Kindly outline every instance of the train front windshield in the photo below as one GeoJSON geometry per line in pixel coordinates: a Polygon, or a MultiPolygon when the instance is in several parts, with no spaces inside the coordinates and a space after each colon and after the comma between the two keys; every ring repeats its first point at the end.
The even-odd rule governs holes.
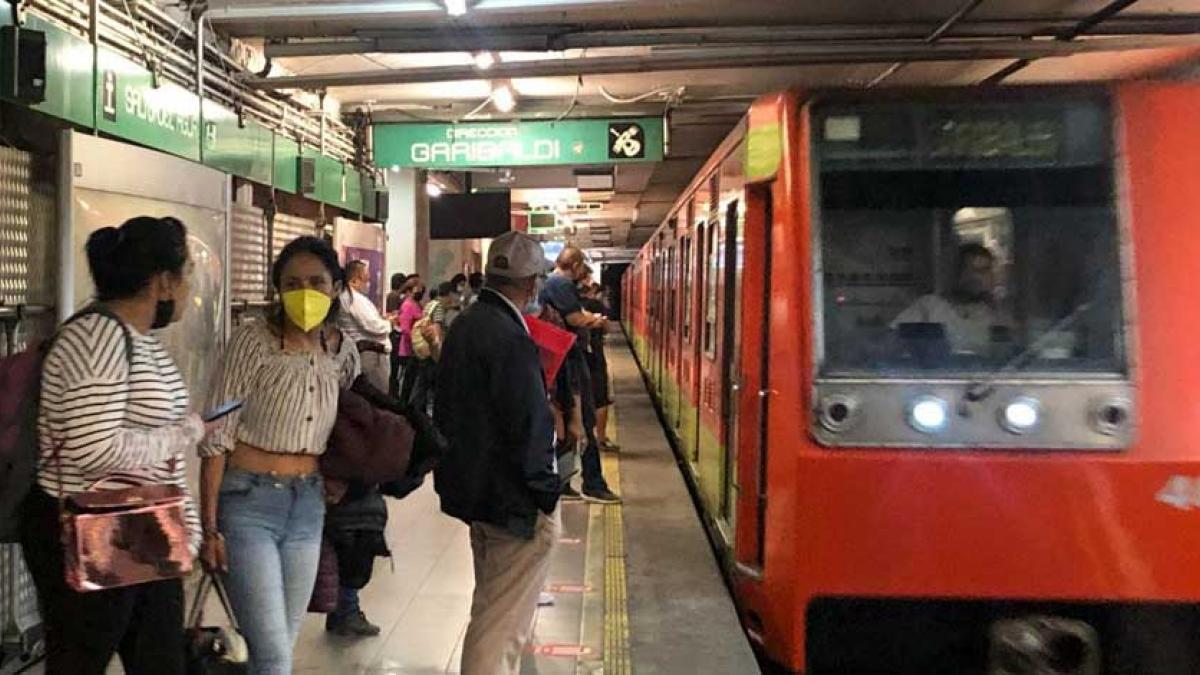
{"type": "Polygon", "coordinates": [[[822,308],[821,372],[824,377],[973,377],[981,373],[1060,375],[1124,374],[1125,366],[1120,244],[1107,107],[1102,102],[1085,100],[1066,103],[965,104],[930,106],[828,106],[813,113],[818,173],[819,291],[822,308]]]}

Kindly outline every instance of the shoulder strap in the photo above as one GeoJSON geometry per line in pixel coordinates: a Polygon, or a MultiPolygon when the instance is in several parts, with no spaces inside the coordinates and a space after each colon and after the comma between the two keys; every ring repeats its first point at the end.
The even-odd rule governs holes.
{"type": "Polygon", "coordinates": [[[63,327],[90,315],[99,315],[116,322],[121,328],[124,336],[125,350],[128,363],[132,366],[134,349],[132,332],[124,320],[123,320],[108,308],[98,304],[93,304],[86,307],[70,317],[63,323],[63,327]]]}

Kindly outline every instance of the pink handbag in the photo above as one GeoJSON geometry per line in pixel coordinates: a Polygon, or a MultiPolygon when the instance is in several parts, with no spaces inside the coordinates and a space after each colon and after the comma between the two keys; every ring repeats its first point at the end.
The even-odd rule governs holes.
{"type": "Polygon", "coordinates": [[[91,485],[89,490],[59,498],[66,584],[80,593],[122,587],[154,581],[184,577],[193,569],[193,559],[189,549],[189,534],[184,515],[185,494],[177,485],[147,485],[115,490],[95,490],[104,480],[91,485]]]}

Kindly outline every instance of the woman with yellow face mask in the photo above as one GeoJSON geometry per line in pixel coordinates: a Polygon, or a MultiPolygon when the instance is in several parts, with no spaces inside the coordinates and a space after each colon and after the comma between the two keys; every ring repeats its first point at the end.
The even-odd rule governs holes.
{"type": "Polygon", "coordinates": [[[223,427],[200,446],[202,462],[201,486],[202,562],[208,570],[224,574],[233,608],[250,650],[250,672],[259,675],[290,675],[295,641],[312,592],[318,564],[325,508],[325,492],[317,465],[335,422],[339,391],[351,385],[360,372],[357,349],[333,327],[338,308],[336,299],[344,282],[337,255],[327,243],[314,237],[301,237],[284,248],[272,268],[272,279],[282,303],[269,319],[240,326],[230,338],[208,400],[209,410],[240,402],[223,427]]]}

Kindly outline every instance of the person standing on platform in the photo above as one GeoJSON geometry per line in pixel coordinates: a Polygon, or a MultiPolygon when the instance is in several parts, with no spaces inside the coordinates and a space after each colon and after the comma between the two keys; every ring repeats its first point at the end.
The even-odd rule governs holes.
{"type": "Polygon", "coordinates": [[[423,316],[427,321],[423,336],[431,348],[429,356],[423,359],[419,354],[414,354],[413,365],[416,371],[415,383],[410,396],[406,401],[412,407],[423,412],[427,410],[436,382],[436,368],[442,344],[449,326],[450,317],[456,301],[451,282],[443,282],[437,286],[436,295],[424,307],[423,316]]]}
{"type": "Polygon", "coordinates": [[[395,321],[398,317],[400,309],[405,298],[403,289],[408,277],[403,273],[396,273],[391,276],[390,290],[385,299],[385,316],[393,323],[389,338],[391,348],[389,382],[389,394],[393,397],[398,396],[399,390],[400,357],[399,352],[400,333],[395,325],[395,321]]]}
{"type": "MultiPolygon", "coordinates": [[[[607,360],[604,348],[607,329],[607,320],[603,325],[590,329],[587,350],[587,359],[596,414],[595,436],[601,450],[612,452],[618,451],[620,447],[610,441],[607,434],[608,410],[612,403],[607,360]]],[[[584,309],[598,316],[606,316],[609,310],[602,299],[604,295],[602,287],[598,284],[592,284],[586,289],[582,303],[584,309]]]]}
{"type": "Polygon", "coordinates": [[[374,301],[365,294],[370,282],[368,266],[364,261],[354,260],[345,265],[346,286],[339,299],[342,311],[338,313],[337,325],[344,335],[359,351],[362,371],[372,385],[381,391],[388,391],[390,387],[390,335],[392,331],[392,324],[381,315],[374,301]]]}
{"type": "Polygon", "coordinates": [[[300,237],[283,248],[272,268],[271,278],[282,304],[264,320],[239,325],[230,338],[212,382],[206,408],[211,409],[231,401],[242,401],[244,406],[226,417],[226,423],[201,444],[201,522],[204,534],[200,556],[207,571],[224,573],[232,607],[250,649],[250,675],[288,675],[292,672],[293,652],[317,573],[327,499],[335,497],[322,478],[318,468],[337,417],[340,391],[350,386],[361,373],[358,349],[335,328],[344,273],[331,246],[317,237],[300,237]]]}
{"type": "Polygon", "coordinates": [[[415,324],[422,316],[422,306],[421,301],[425,293],[425,288],[419,276],[414,275],[406,281],[404,289],[405,297],[394,323],[396,329],[400,334],[398,348],[401,365],[399,392],[400,400],[407,403],[416,380],[417,371],[412,342],[412,334],[415,324]]]}
{"type": "Polygon", "coordinates": [[[484,275],[479,272],[472,272],[468,278],[468,291],[463,303],[464,308],[469,306],[474,303],[477,299],[480,291],[483,287],[485,280],[484,275]]]}
{"type": "MultiPolygon", "coordinates": [[[[189,394],[176,363],[153,332],[179,320],[190,304],[193,263],[188,252],[186,227],[175,218],[137,217],[118,227],[99,228],[86,242],[86,255],[98,303],[60,329],[42,364],[38,431],[40,446],[36,478],[23,506],[19,527],[23,548],[36,589],[45,631],[46,671],[47,675],[96,675],[104,673],[115,652],[129,675],[184,675],[184,592],[182,580],[173,578],[80,593],[66,583],[60,499],[86,492],[100,480],[112,487],[174,485],[184,489],[186,524],[193,553],[200,545],[200,521],[186,480],[188,457],[207,431],[199,416],[191,412],[189,394]]],[[[102,540],[94,556],[140,554],[146,551],[118,551],[116,537],[102,540]]],[[[167,570],[174,564],[165,558],[160,561],[167,570]]]]}
{"type": "Polygon", "coordinates": [[[540,245],[527,235],[513,231],[498,237],[489,248],[486,283],[477,301],[464,311],[446,338],[438,370],[434,421],[449,442],[449,449],[435,470],[435,485],[444,512],[469,524],[476,582],[462,656],[462,675],[517,675],[522,655],[530,639],[537,603],[548,574],[551,554],[561,530],[557,504],[561,486],[555,459],[553,423],[538,351],[522,315],[536,297],[537,278],[545,264],[540,245]]]}
{"type": "Polygon", "coordinates": [[[548,278],[540,296],[541,304],[550,306],[557,311],[569,328],[577,332],[577,339],[568,356],[566,365],[576,376],[569,379],[577,389],[572,393],[579,398],[581,415],[587,444],[581,456],[583,482],[582,497],[588,501],[605,504],[621,503],[620,497],[610,490],[604,477],[595,432],[596,422],[591,379],[586,358],[586,346],[589,342],[589,330],[606,325],[606,318],[583,309],[576,284],[589,274],[582,250],[571,245],[563,249],[556,261],[556,269],[548,278]]]}

